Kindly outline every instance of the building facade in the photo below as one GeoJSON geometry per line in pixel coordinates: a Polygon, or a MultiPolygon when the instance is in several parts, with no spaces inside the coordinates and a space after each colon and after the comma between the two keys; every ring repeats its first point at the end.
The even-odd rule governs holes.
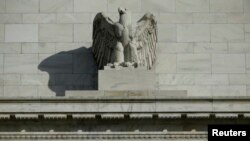
{"type": "Polygon", "coordinates": [[[110,140],[173,140],[177,141],[190,140],[207,141],[207,125],[215,123],[235,123],[242,124],[249,123],[250,87],[250,0],[244,0],[111,0],[0,0],[0,140],[110,140]],[[151,12],[156,16],[158,27],[157,61],[153,70],[147,71],[134,70],[128,71],[112,71],[102,70],[98,72],[91,50],[92,38],[92,23],[95,16],[98,12],[105,12],[114,22],[118,20],[118,7],[125,7],[131,11],[133,24],[147,12],[151,12]]]}

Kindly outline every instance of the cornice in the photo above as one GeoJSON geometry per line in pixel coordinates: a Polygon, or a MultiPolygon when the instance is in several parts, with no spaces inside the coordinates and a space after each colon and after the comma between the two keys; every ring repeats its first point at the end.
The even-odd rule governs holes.
{"type": "Polygon", "coordinates": [[[0,120],[11,120],[15,119],[16,120],[20,120],[45,119],[47,120],[54,119],[58,120],[63,119],[77,120],[82,119],[131,119],[129,120],[138,119],[189,119],[250,119],[249,113],[239,113],[241,114],[233,113],[20,113],[1,113],[0,116],[0,120]]]}
{"type": "Polygon", "coordinates": [[[83,132],[79,131],[81,132],[74,132],[76,133],[68,132],[18,132],[1,132],[0,135],[0,140],[17,139],[30,139],[28,140],[35,139],[42,139],[46,140],[57,139],[100,139],[98,140],[107,139],[111,139],[109,140],[116,139],[206,139],[207,137],[207,133],[205,132],[193,132],[195,131],[187,132],[165,132],[167,131],[159,132],[141,132],[137,131],[133,132],[113,132],[109,131],[105,132],[83,132]]]}
{"type": "Polygon", "coordinates": [[[72,97],[0,97],[0,103],[5,103],[7,102],[11,103],[15,103],[30,102],[30,103],[34,102],[38,103],[51,102],[57,103],[58,102],[63,102],[67,103],[68,102],[72,103],[77,102],[133,102],[143,102],[172,101],[211,101],[209,102],[218,101],[243,101],[250,102],[250,97],[248,96],[242,96],[236,97],[238,96],[232,97],[209,97],[211,96],[205,97],[196,97],[198,96],[190,97],[183,97],[173,96],[175,97],[162,96],[152,97],[154,96],[144,97],[121,97],[117,96],[111,97],[107,96],[89,97],[80,96],[76,96],[72,97]]]}
{"type": "Polygon", "coordinates": [[[160,98],[159,96],[152,98],[151,96],[147,97],[127,97],[123,98],[115,96],[111,97],[103,96],[88,97],[82,96],[76,96],[74,97],[39,97],[41,98],[32,97],[0,98],[0,119],[36,119],[40,118],[47,119],[65,119],[69,118],[74,119],[93,119],[97,118],[106,119],[123,119],[127,118],[134,119],[146,119],[150,118],[169,119],[179,119],[183,118],[192,119],[204,119],[212,118],[221,119],[225,118],[232,119],[239,119],[241,118],[250,119],[250,97],[164,97],[160,98]]]}

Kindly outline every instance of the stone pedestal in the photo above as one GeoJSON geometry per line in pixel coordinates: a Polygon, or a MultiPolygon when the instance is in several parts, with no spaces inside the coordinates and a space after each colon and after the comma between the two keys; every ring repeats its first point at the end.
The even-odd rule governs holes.
{"type": "Polygon", "coordinates": [[[157,75],[152,71],[140,69],[135,69],[123,68],[125,69],[121,69],[118,71],[114,69],[111,69],[99,70],[98,75],[98,89],[101,90],[158,90],[157,75]]]}

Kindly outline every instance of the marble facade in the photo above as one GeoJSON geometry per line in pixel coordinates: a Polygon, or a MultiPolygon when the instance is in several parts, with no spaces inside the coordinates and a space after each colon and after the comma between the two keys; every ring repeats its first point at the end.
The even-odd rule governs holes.
{"type": "Polygon", "coordinates": [[[66,140],[70,141],[81,140],[158,140],[181,141],[188,140],[207,141],[207,124],[216,123],[249,123],[250,89],[250,2],[246,0],[114,0],[0,0],[0,140],[9,140],[13,141],[20,140],[66,140]],[[117,10],[119,6],[126,7],[132,11],[132,21],[133,25],[147,11],[154,13],[158,22],[159,35],[157,57],[155,68],[149,71],[136,70],[126,72],[127,76],[111,70],[98,70],[91,51],[93,19],[97,12],[104,11],[113,19],[118,19],[117,10]]]}

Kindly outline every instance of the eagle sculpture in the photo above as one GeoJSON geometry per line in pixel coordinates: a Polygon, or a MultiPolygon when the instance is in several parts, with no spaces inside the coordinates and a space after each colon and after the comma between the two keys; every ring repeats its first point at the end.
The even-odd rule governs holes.
{"type": "Polygon", "coordinates": [[[93,23],[93,37],[92,35],[93,40],[92,49],[93,53],[98,65],[98,68],[101,69],[108,65],[114,66],[121,66],[125,67],[132,66],[136,67],[141,66],[148,68],[146,69],[151,69],[156,59],[156,54],[157,32],[157,23],[154,15],[150,13],[146,13],[137,23],[137,26],[135,30],[132,29],[131,16],[130,12],[125,8],[118,8],[119,16],[119,22],[114,22],[107,16],[103,13],[98,13],[95,17],[93,23]]]}

